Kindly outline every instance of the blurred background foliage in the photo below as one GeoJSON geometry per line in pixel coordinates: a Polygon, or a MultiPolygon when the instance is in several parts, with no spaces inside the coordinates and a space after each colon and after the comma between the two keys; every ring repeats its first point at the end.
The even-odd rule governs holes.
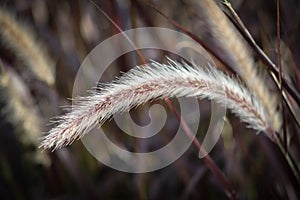
{"type": "MultiPolygon", "coordinates": [[[[55,82],[52,86],[28,71],[28,67],[2,39],[0,45],[1,87],[0,110],[0,199],[227,199],[223,189],[216,177],[198,157],[197,151],[192,145],[181,158],[169,166],[157,171],[144,174],[132,174],[117,171],[101,164],[89,154],[79,140],[70,146],[54,152],[43,151],[37,148],[40,136],[52,126],[48,124],[50,118],[64,112],[60,106],[71,104],[67,99],[72,96],[73,82],[81,63],[91,50],[102,41],[119,32],[89,0],[9,0],[0,0],[2,9],[12,13],[19,21],[36,35],[36,42],[42,44],[54,64],[50,70],[55,71],[55,82]]],[[[240,199],[284,199],[298,197],[300,189],[288,172],[282,153],[264,135],[256,135],[254,131],[245,128],[236,117],[228,113],[228,118],[222,136],[210,155],[234,187],[240,199]]],[[[276,38],[276,0],[233,0],[231,3],[255,39],[273,61],[277,61],[276,38]]],[[[155,11],[143,0],[100,0],[95,2],[124,30],[140,27],[155,26],[179,30],[155,11]]],[[[299,86],[298,72],[300,63],[300,0],[286,0],[281,2],[282,61],[286,72],[295,86],[299,86]]],[[[150,2],[171,18],[199,37],[218,53],[217,48],[207,32],[207,24],[201,16],[201,11],[185,0],[168,1],[152,0],[150,2]]],[[[156,101],[139,107],[131,112],[132,120],[141,125],[150,122],[146,112],[153,103],[159,103],[164,106],[168,115],[168,123],[159,134],[159,138],[153,138],[146,142],[153,148],[158,149],[172,138],[178,125],[176,118],[163,101],[156,101]]],[[[131,149],[148,151],[140,146],[138,139],[133,139],[119,130],[113,120],[104,124],[104,129],[109,137],[131,149]]],[[[129,55],[122,56],[112,64],[101,81],[110,81],[122,71],[126,71],[141,62],[133,51],[136,59],[129,55]]],[[[199,101],[201,120],[198,136],[200,141],[208,126],[210,118],[210,101],[199,101]]],[[[291,148],[296,161],[299,160],[299,130],[292,129],[291,148]]],[[[165,54],[161,52],[150,53],[145,51],[145,58],[162,59],[165,54]]],[[[172,100],[176,106],[177,100],[172,100]]],[[[291,119],[286,123],[293,123],[291,119]]]]}

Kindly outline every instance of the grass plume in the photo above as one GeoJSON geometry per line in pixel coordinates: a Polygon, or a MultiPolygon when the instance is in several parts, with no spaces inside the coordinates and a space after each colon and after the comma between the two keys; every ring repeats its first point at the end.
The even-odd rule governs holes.
{"type": "Polygon", "coordinates": [[[48,149],[56,149],[70,144],[75,140],[80,138],[90,131],[99,121],[100,125],[114,114],[121,113],[146,102],[155,99],[163,99],[169,97],[189,97],[206,98],[217,101],[222,105],[228,108],[239,117],[242,121],[247,123],[249,127],[259,132],[265,132],[272,139],[274,139],[270,132],[273,128],[263,105],[260,100],[240,83],[214,68],[210,66],[206,71],[195,65],[181,64],[170,59],[167,65],[154,62],[148,65],[139,66],[124,74],[118,79],[110,83],[96,91],[92,92],[90,96],[75,98],[73,106],[69,113],[57,118],[55,127],[50,130],[48,135],[44,137],[40,147],[48,149]]]}
{"type": "Polygon", "coordinates": [[[23,142],[27,144],[30,143],[37,145],[37,138],[40,137],[42,121],[38,111],[37,107],[35,107],[34,101],[30,94],[30,92],[23,81],[14,71],[10,70],[5,70],[3,69],[0,74],[0,83],[1,101],[5,102],[5,108],[1,111],[1,115],[5,115],[8,121],[15,125],[17,132],[22,133],[20,136],[23,142]]]}
{"type": "Polygon", "coordinates": [[[1,25],[0,34],[0,38],[6,46],[8,46],[14,53],[17,57],[19,59],[24,63],[37,78],[45,82],[49,85],[53,85],[55,80],[54,73],[54,69],[53,65],[41,46],[35,37],[34,33],[27,26],[20,22],[10,13],[4,9],[0,8],[0,27],[1,25]]]}
{"type": "Polygon", "coordinates": [[[233,25],[227,18],[227,17],[216,4],[213,0],[204,0],[196,2],[202,7],[213,35],[216,40],[220,43],[222,48],[226,51],[234,63],[234,68],[236,71],[243,79],[251,90],[253,90],[260,99],[266,109],[267,113],[270,118],[272,125],[276,131],[280,131],[282,123],[281,115],[277,110],[278,101],[265,85],[264,79],[258,74],[256,65],[254,62],[252,54],[249,49],[246,43],[242,37],[233,25]]]}

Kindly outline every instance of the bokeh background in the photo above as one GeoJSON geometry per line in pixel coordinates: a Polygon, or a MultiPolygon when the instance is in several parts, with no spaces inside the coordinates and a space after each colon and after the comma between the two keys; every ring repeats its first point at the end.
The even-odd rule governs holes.
{"type": "MultiPolygon", "coordinates": [[[[1,9],[11,13],[24,26],[31,30],[42,49],[49,56],[49,69],[54,72],[55,83],[48,85],[45,81],[50,74],[43,72],[45,79],[33,75],[24,60],[20,59],[15,50],[6,45],[5,39],[1,38],[0,47],[1,80],[0,107],[0,199],[227,199],[224,189],[219,180],[208,168],[203,159],[199,159],[197,149],[192,145],[181,158],[166,168],[153,172],[142,174],[133,174],[116,171],[100,163],[88,153],[79,140],[70,146],[53,152],[37,148],[43,134],[51,128],[50,118],[66,112],[60,107],[72,103],[67,99],[72,97],[73,82],[81,63],[91,50],[102,41],[120,32],[89,0],[12,0],[8,1],[0,0],[1,9]]],[[[231,183],[241,199],[283,199],[299,197],[299,185],[288,167],[280,150],[264,136],[246,128],[235,116],[228,112],[223,134],[210,155],[220,169],[231,183]]],[[[255,39],[265,52],[276,63],[277,58],[276,29],[276,0],[233,0],[231,3],[255,39]]],[[[95,0],[95,3],[123,30],[148,26],[163,27],[180,30],[153,9],[143,0],[95,0]]],[[[280,2],[281,12],[282,61],[285,72],[299,92],[298,66],[300,66],[300,0],[286,0],[280,2]]],[[[167,123],[157,137],[144,141],[130,137],[119,129],[113,120],[102,125],[108,136],[114,141],[133,151],[147,151],[159,148],[172,139],[179,123],[164,101],[155,101],[139,107],[131,112],[132,120],[141,125],[149,123],[147,112],[152,103],[159,103],[164,106],[168,116],[167,123]]],[[[217,53],[222,55],[209,34],[209,28],[198,7],[186,0],[165,1],[161,0],[151,0],[150,3],[200,38],[217,53]]],[[[117,59],[108,69],[105,76],[101,77],[101,82],[106,82],[135,66],[142,63],[135,51],[117,59]]],[[[211,113],[209,100],[199,101],[201,116],[197,138],[201,141],[208,126],[211,113]]],[[[299,156],[299,131],[287,114],[287,123],[291,132],[290,149],[297,163],[299,156]]],[[[162,60],[167,53],[162,51],[142,51],[146,59],[162,60]]],[[[267,86],[276,91],[271,79],[266,75],[267,86]]],[[[172,99],[173,104],[178,107],[178,100],[172,99]]],[[[260,68],[264,68],[260,61],[255,57],[260,68]]],[[[219,1],[220,8],[226,9],[219,1]]]]}

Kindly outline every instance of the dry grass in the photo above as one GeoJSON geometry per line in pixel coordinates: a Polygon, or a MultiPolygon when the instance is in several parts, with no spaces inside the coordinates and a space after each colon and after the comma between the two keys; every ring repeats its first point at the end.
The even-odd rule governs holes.
{"type": "MultiPolygon", "coordinates": [[[[175,56],[165,52],[153,50],[140,51],[146,60],[152,59],[159,62],[147,66],[130,69],[130,67],[142,65],[135,51],[122,56],[110,65],[102,78],[111,83],[87,96],[76,99],[72,112],[65,113],[58,105],[67,105],[65,99],[71,96],[74,77],[84,57],[99,43],[119,31],[88,1],[61,1],[57,0],[37,1],[12,0],[7,2],[0,12],[0,61],[1,107],[0,126],[0,199],[47,199],[51,198],[108,199],[225,199],[226,197],[244,199],[300,199],[299,175],[300,145],[299,128],[286,107],[283,119],[278,108],[278,100],[281,94],[276,90],[269,76],[262,76],[268,69],[260,61],[260,57],[253,53],[247,42],[219,7],[220,5],[208,0],[190,1],[151,1],[161,12],[178,22],[182,27],[176,26],[163,18],[143,1],[134,0],[118,1],[94,1],[124,30],[137,27],[156,26],[182,30],[185,28],[207,47],[214,57],[217,68],[202,69],[198,67],[176,63],[162,64],[166,55],[170,57],[175,56]],[[129,174],[116,171],[100,164],[88,153],[80,142],[74,142],[71,146],[52,152],[44,151],[44,155],[35,145],[40,142],[41,129],[49,132],[41,146],[48,148],[57,148],[70,143],[87,133],[90,128],[101,122],[103,129],[112,141],[127,149],[137,152],[153,151],[162,147],[171,140],[178,125],[177,116],[166,105],[165,100],[155,100],[175,96],[185,96],[216,100],[231,110],[226,116],[226,124],[221,137],[207,159],[198,159],[197,152],[193,146],[178,160],[171,165],[158,171],[145,174],[129,174]],[[134,107],[130,113],[133,121],[142,124],[149,123],[149,118],[144,111],[153,104],[140,105],[147,101],[154,101],[163,105],[169,118],[160,133],[146,141],[130,137],[126,133],[122,133],[113,120],[108,120],[113,114],[123,112],[134,107]],[[49,117],[61,115],[56,125],[40,126],[41,122],[49,121],[49,117]],[[282,146],[282,126],[287,132],[287,146],[282,146]],[[224,66],[233,69],[230,76],[225,75],[220,71],[224,66]],[[48,162],[40,162],[34,156],[42,158],[49,156],[48,162]],[[233,187],[230,195],[226,187],[229,183],[233,187]],[[120,76],[118,80],[112,82],[114,76],[120,76]],[[56,63],[56,74],[54,68],[52,63],[56,63]],[[256,135],[257,131],[266,133],[256,135]],[[121,77],[119,71],[125,72],[121,77]],[[207,164],[208,160],[214,164],[207,164]]],[[[271,60],[276,61],[276,4],[272,1],[256,1],[244,0],[233,6],[254,38],[271,60]]],[[[299,91],[299,68],[300,62],[299,31],[299,2],[288,0],[281,4],[282,41],[285,45],[281,50],[283,59],[282,70],[288,74],[292,87],[299,91]],[[289,57],[284,56],[288,49],[289,57]]],[[[201,109],[201,119],[196,141],[201,141],[209,123],[211,114],[210,101],[202,100],[198,102],[201,109]]],[[[282,87],[298,119],[299,108],[287,89],[282,87]]],[[[175,108],[179,107],[176,99],[170,98],[175,108]]]]}

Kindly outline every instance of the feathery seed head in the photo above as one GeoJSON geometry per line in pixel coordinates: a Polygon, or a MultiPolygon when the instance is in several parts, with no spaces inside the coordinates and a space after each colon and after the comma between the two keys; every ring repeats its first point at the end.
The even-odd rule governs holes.
{"type": "Polygon", "coordinates": [[[259,132],[263,132],[267,133],[268,128],[271,126],[264,107],[257,97],[237,81],[219,71],[214,67],[210,65],[207,69],[203,69],[198,66],[185,63],[182,64],[170,59],[167,64],[162,64],[153,61],[151,64],[139,66],[122,75],[122,76],[99,90],[92,92],[90,96],[84,97],[79,97],[74,100],[74,104],[71,111],[64,115],[57,118],[56,126],[50,130],[48,135],[44,137],[40,147],[56,149],[69,144],[87,134],[98,122],[101,124],[113,115],[119,113],[129,110],[134,107],[154,99],[163,99],[167,97],[187,97],[206,98],[217,101],[222,105],[228,108],[234,113],[241,118],[242,121],[247,123],[249,127],[259,132]]]}

